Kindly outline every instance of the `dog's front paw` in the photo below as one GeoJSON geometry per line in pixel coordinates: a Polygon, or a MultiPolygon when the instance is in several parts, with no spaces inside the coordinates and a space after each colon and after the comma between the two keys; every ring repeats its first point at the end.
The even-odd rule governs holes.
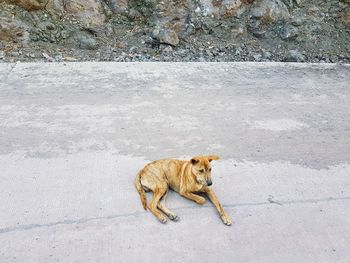
{"type": "Polygon", "coordinates": [[[165,217],[161,217],[160,219],[159,217],[159,221],[164,224],[168,221],[167,220],[165,217]]]}
{"type": "Polygon", "coordinates": [[[180,218],[176,215],[169,215],[169,219],[171,219],[172,221],[176,221],[175,222],[180,220],[180,218]]]}
{"type": "Polygon", "coordinates": [[[196,203],[202,205],[206,203],[206,199],[203,197],[198,196],[198,197],[195,201],[196,203]]]}
{"type": "Polygon", "coordinates": [[[224,224],[228,226],[232,225],[232,221],[228,215],[225,215],[221,216],[221,218],[224,224]]]}

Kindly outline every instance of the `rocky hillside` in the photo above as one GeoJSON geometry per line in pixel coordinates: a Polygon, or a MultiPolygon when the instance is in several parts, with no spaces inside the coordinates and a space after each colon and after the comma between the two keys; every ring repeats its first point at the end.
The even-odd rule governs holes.
{"type": "Polygon", "coordinates": [[[350,0],[184,0],[0,0],[0,61],[80,61],[84,60],[107,61],[294,61],[317,62],[350,62],[350,0]]]}

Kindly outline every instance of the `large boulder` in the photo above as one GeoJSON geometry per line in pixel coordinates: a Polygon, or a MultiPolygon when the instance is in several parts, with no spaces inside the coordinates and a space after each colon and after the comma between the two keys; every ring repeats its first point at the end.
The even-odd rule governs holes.
{"type": "Polygon", "coordinates": [[[100,0],[0,0],[0,4],[1,2],[9,4],[16,5],[28,11],[32,11],[45,10],[53,15],[60,15],[61,18],[63,13],[65,16],[73,19],[84,27],[91,27],[98,26],[104,24],[106,17],[105,10],[103,5],[104,1],[100,0]]]}
{"type": "Polygon", "coordinates": [[[250,16],[253,18],[261,20],[264,24],[269,24],[276,21],[286,19],[289,17],[289,12],[287,6],[280,0],[259,0],[254,2],[250,10],[250,16]]]}
{"type": "Polygon", "coordinates": [[[350,0],[342,0],[343,4],[344,5],[342,10],[340,14],[341,21],[346,24],[349,25],[350,23],[350,0]]]}
{"type": "Polygon", "coordinates": [[[199,4],[201,8],[201,11],[206,15],[212,15],[226,18],[231,17],[235,15],[240,11],[242,10],[241,8],[243,7],[245,2],[240,0],[199,0],[199,4]]]}
{"type": "Polygon", "coordinates": [[[12,7],[2,6],[0,4],[0,42],[5,43],[7,42],[12,43],[17,43],[26,44],[29,40],[29,35],[28,31],[30,27],[30,17],[26,17],[27,12],[22,10],[16,6],[12,7]]]}
{"type": "Polygon", "coordinates": [[[106,0],[107,3],[113,13],[126,13],[128,10],[128,0],[106,0]]]}
{"type": "Polygon", "coordinates": [[[29,11],[38,10],[43,9],[45,6],[48,0],[4,0],[4,2],[11,4],[17,5],[29,11]]]}
{"type": "Polygon", "coordinates": [[[157,39],[158,37],[159,42],[164,44],[173,45],[171,46],[176,46],[179,44],[179,40],[178,36],[176,32],[172,30],[162,29],[164,30],[160,30],[160,31],[157,35],[157,33],[154,34],[157,39]]]}
{"type": "Polygon", "coordinates": [[[97,0],[49,0],[46,6],[46,10],[54,14],[57,13],[63,13],[67,16],[71,17],[75,19],[85,27],[92,27],[101,25],[106,21],[106,17],[103,6],[102,7],[101,1],[97,0]]]}

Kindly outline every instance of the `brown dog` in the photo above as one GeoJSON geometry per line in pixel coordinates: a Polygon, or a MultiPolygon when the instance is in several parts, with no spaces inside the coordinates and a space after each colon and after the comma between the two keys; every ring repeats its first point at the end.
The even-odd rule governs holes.
{"type": "Polygon", "coordinates": [[[164,224],[167,220],[165,215],[169,217],[172,220],[176,221],[180,218],[168,209],[165,204],[165,199],[169,188],[177,192],[181,195],[200,204],[205,204],[205,198],[197,194],[201,192],[206,194],[217,209],[224,224],[227,225],[231,225],[231,220],[229,216],[224,210],[222,206],[219,202],[215,194],[209,186],[212,186],[211,173],[211,167],[210,163],[213,159],[218,161],[219,157],[214,155],[202,156],[194,157],[189,161],[167,159],[154,161],[146,165],[137,175],[135,179],[135,185],[140,195],[142,204],[145,210],[147,210],[146,196],[145,191],[152,191],[154,194],[153,198],[148,207],[153,214],[164,224]]]}

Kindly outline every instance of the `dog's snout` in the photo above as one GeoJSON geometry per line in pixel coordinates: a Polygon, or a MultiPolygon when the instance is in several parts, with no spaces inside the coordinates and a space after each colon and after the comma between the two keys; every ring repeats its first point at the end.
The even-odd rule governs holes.
{"type": "Polygon", "coordinates": [[[208,180],[207,183],[208,186],[211,186],[212,185],[212,181],[210,180],[208,180]]]}

